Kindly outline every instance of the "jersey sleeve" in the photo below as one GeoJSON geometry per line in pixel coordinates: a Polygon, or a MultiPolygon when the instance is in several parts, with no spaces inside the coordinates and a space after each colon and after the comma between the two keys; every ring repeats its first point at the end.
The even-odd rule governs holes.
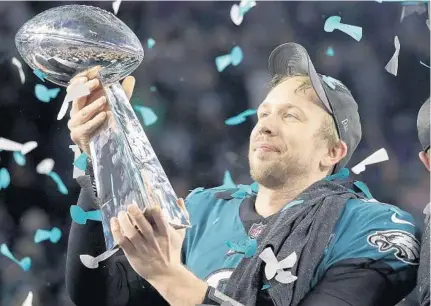
{"type": "Polygon", "coordinates": [[[362,305],[394,305],[409,293],[415,286],[420,250],[419,236],[420,232],[412,216],[408,213],[392,205],[356,199],[348,201],[332,235],[321,264],[312,290],[300,306],[312,306],[314,300],[323,301],[318,305],[362,305]],[[323,302],[327,299],[327,303],[323,302]]]}

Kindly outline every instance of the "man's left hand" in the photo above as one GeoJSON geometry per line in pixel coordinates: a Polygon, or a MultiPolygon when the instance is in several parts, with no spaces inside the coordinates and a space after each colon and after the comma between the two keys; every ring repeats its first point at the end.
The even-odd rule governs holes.
{"type": "MultiPolygon", "coordinates": [[[[123,250],[129,262],[134,270],[143,278],[151,283],[159,278],[164,277],[181,266],[181,249],[185,234],[185,230],[176,230],[172,228],[158,205],[154,205],[151,209],[146,209],[143,213],[136,204],[128,205],[127,212],[123,211],[119,213],[118,218],[114,217],[111,220],[111,229],[115,241],[123,250]]],[[[183,200],[179,199],[178,204],[184,212],[188,215],[183,200]]]]}

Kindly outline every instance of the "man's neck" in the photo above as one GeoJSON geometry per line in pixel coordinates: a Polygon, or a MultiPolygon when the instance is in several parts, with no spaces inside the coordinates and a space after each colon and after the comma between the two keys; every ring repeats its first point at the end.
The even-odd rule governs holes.
{"type": "Polygon", "coordinates": [[[256,212],[263,217],[267,217],[276,213],[288,203],[294,199],[307,188],[317,181],[324,177],[305,177],[299,178],[294,179],[289,179],[286,183],[278,188],[274,189],[269,189],[262,185],[259,185],[259,190],[256,198],[255,205],[256,212]]]}

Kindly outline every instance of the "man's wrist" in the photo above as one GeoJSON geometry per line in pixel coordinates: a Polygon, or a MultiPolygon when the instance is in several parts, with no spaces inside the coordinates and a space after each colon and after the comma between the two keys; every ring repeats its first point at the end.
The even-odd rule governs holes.
{"type": "Polygon", "coordinates": [[[164,272],[147,279],[147,281],[169,302],[177,301],[180,296],[184,296],[187,300],[191,301],[195,304],[201,304],[205,298],[208,287],[206,283],[198,278],[184,266],[182,264],[178,264],[171,267],[164,272]]]}

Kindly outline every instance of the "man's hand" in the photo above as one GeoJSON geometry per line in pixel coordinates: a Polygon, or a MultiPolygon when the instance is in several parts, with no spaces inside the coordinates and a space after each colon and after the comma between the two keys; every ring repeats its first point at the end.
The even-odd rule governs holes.
{"type": "MultiPolygon", "coordinates": [[[[111,113],[109,110],[104,90],[100,82],[97,78],[98,72],[101,69],[100,66],[96,66],[75,76],[71,81],[67,89],[69,92],[72,86],[80,83],[86,85],[90,91],[89,95],[77,99],[72,102],[72,109],[70,113],[71,118],[68,123],[68,127],[70,131],[70,136],[73,142],[80,147],[80,149],[88,155],[90,154],[89,144],[91,137],[104,122],[111,113]]],[[[135,83],[135,79],[130,75],[123,80],[122,85],[128,99],[130,99],[132,95],[135,83]]]]}
{"type": "Polygon", "coordinates": [[[149,282],[160,275],[168,272],[168,270],[181,265],[181,247],[185,236],[184,231],[177,231],[169,225],[162,211],[158,205],[154,205],[151,209],[146,209],[143,214],[135,203],[128,206],[127,213],[123,211],[119,213],[118,218],[111,218],[111,228],[114,239],[123,250],[131,265],[138,274],[149,282]]]}
{"type": "MultiPolygon", "coordinates": [[[[185,235],[185,230],[175,230],[169,224],[158,205],[146,210],[142,213],[136,204],[128,206],[127,212],[120,212],[118,218],[115,217],[111,219],[111,229],[115,242],[123,249],[124,253],[133,269],[143,278],[147,280],[163,297],[164,299],[172,305],[194,305],[202,303],[208,287],[204,281],[200,280],[184,267],[181,262],[181,249],[185,235]]],[[[178,203],[182,210],[187,214],[184,203],[181,198],[178,203]]]]}

